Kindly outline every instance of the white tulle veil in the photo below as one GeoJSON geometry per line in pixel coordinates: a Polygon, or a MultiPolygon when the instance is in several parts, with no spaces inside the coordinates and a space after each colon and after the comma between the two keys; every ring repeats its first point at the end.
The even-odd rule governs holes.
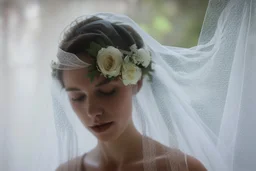
{"type": "MultiPolygon", "coordinates": [[[[254,87],[256,87],[255,70],[255,52],[256,24],[256,2],[251,0],[244,0],[216,1],[209,1],[209,5],[199,40],[198,45],[189,49],[175,47],[163,46],[146,33],[133,21],[127,16],[108,13],[99,13],[79,18],[75,21],[83,20],[92,16],[96,16],[113,23],[118,23],[131,26],[143,39],[146,46],[150,49],[154,63],[153,82],[144,81],[143,87],[133,100],[133,119],[138,129],[144,136],[149,137],[171,148],[175,148],[200,160],[208,170],[216,171],[221,170],[225,171],[232,170],[250,170],[252,166],[256,140],[253,136],[252,130],[255,119],[253,106],[256,104],[254,87]]],[[[60,90],[60,85],[53,80],[53,102],[60,153],[59,152],[60,163],[81,155],[94,147],[97,142],[95,138],[86,131],[71,109],[66,97],[65,92],[60,90]]],[[[152,159],[156,157],[154,145],[144,139],[143,144],[143,153],[145,161],[144,170],[157,170],[156,165],[152,159]]],[[[170,156],[170,167],[174,170],[179,170],[174,161],[170,156]]],[[[186,161],[186,156],[180,156],[174,152],[165,155],[183,157],[186,161]]],[[[78,65],[72,63],[72,67],[78,65]]]]}
{"type": "MultiPolygon", "coordinates": [[[[187,162],[186,154],[194,157],[201,161],[209,171],[253,171],[256,167],[255,157],[256,151],[255,145],[256,141],[254,130],[256,121],[256,114],[255,110],[256,102],[256,75],[256,0],[210,0],[197,46],[189,48],[173,47],[162,45],[144,31],[131,19],[124,15],[108,13],[99,13],[80,17],[63,31],[65,32],[77,22],[91,17],[96,16],[112,23],[117,23],[131,26],[142,38],[146,47],[150,50],[154,64],[153,80],[149,82],[145,79],[141,90],[133,99],[133,119],[137,128],[143,136],[151,138],[172,149],[179,149],[172,152],[166,151],[165,156],[169,159],[165,166],[173,170],[186,169],[183,164],[187,162]]],[[[97,144],[97,139],[87,131],[72,109],[65,91],[58,80],[53,77],[52,87],[53,114],[56,128],[57,148],[46,154],[42,150],[31,168],[39,170],[53,170],[63,163],[89,151],[97,144]],[[48,155],[55,159],[45,162],[48,155]]],[[[156,171],[157,167],[153,159],[156,157],[155,146],[145,138],[143,142],[144,170],[156,171]]],[[[60,52],[57,59],[52,59],[57,62],[66,57],[62,64],[71,69],[76,69],[86,67],[83,62],[79,61],[74,54],[60,52]]],[[[45,142],[44,149],[51,148],[51,144],[45,142]]]]}

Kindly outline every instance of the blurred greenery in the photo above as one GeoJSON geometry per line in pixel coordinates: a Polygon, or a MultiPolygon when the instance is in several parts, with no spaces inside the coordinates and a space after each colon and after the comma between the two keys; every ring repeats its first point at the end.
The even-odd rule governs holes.
{"type": "MultiPolygon", "coordinates": [[[[76,0],[72,1],[66,0],[56,0],[52,1],[48,0],[27,0],[23,1],[17,0],[3,0],[4,3],[0,3],[0,21],[1,19],[1,15],[5,17],[5,13],[3,9],[13,6],[14,10],[19,16],[21,22],[25,21],[26,17],[23,13],[24,10],[29,7],[25,1],[32,2],[36,2],[40,4],[41,14],[46,16],[50,13],[46,11],[52,11],[51,15],[56,14],[63,9],[70,8],[70,14],[74,13],[79,10],[88,8],[88,11],[95,12],[118,12],[127,14],[155,39],[165,45],[184,47],[191,47],[196,45],[197,43],[206,10],[208,4],[208,0],[76,0]],[[71,8],[69,4],[73,4],[76,8],[71,8]]],[[[80,15],[84,13],[76,13],[80,15]]]]}
{"type": "Polygon", "coordinates": [[[129,15],[147,32],[153,37],[157,40],[163,44],[167,45],[183,47],[191,47],[196,45],[200,34],[200,30],[202,25],[208,2],[207,0],[138,0],[136,5],[136,9],[132,10],[132,11],[129,15]]]}

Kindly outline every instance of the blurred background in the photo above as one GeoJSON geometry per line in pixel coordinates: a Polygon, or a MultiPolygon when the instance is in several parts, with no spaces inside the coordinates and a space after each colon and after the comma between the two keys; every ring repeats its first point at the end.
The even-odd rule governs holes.
{"type": "MultiPolygon", "coordinates": [[[[0,0],[0,129],[0,158],[0,170],[6,171],[11,170],[29,170],[33,158],[36,162],[37,152],[33,149],[40,148],[41,151],[44,147],[40,146],[36,147],[37,142],[44,142],[46,148],[48,143],[54,143],[55,139],[47,139],[48,135],[54,137],[56,133],[49,131],[53,128],[45,127],[45,123],[49,123],[54,126],[53,117],[51,107],[50,85],[51,81],[50,72],[50,62],[55,56],[61,31],[77,17],[97,12],[111,12],[125,14],[134,20],[147,32],[162,44],[174,46],[191,47],[196,45],[206,10],[208,1],[204,0],[71,0],[0,0]],[[35,118],[40,123],[33,124],[35,118]],[[14,159],[15,164],[8,159],[14,159]]],[[[56,150],[57,149],[45,149],[45,151],[56,150]]]]}

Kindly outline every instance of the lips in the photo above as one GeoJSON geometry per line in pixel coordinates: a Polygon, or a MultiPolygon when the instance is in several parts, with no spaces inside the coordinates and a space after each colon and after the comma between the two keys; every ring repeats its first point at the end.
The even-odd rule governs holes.
{"type": "Polygon", "coordinates": [[[113,122],[107,122],[109,123],[99,124],[101,125],[92,126],[91,129],[96,132],[99,133],[103,132],[109,129],[113,124],[113,122]]]}

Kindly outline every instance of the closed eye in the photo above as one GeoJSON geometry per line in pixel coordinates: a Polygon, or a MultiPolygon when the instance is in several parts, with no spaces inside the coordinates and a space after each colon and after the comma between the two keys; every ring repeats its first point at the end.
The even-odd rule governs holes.
{"type": "MultiPolygon", "coordinates": [[[[116,89],[111,90],[113,91],[108,92],[104,92],[99,90],[99,95],[108,96],[110,96],[116,93],[116,89]]],[[[80,102],[85,100],[86,96],[87,95],[83,95],[79,96],[75,98],[71,98],[72,101],[76,102],[80,102]]]]}
{"type": "Polygon", "coordinates": [[[72,101],[83,101],[85,99],[85,95],[82,95],[76,98],[71,98],[72,101]]]}
{"type": "Polygon", "coordinates": [[[107,92],[99,91],[99,92],[101,95],[110,96],[114,94],[115,94],[116,90],[116,89],[111,90],[113,91],[107,92]]]}

